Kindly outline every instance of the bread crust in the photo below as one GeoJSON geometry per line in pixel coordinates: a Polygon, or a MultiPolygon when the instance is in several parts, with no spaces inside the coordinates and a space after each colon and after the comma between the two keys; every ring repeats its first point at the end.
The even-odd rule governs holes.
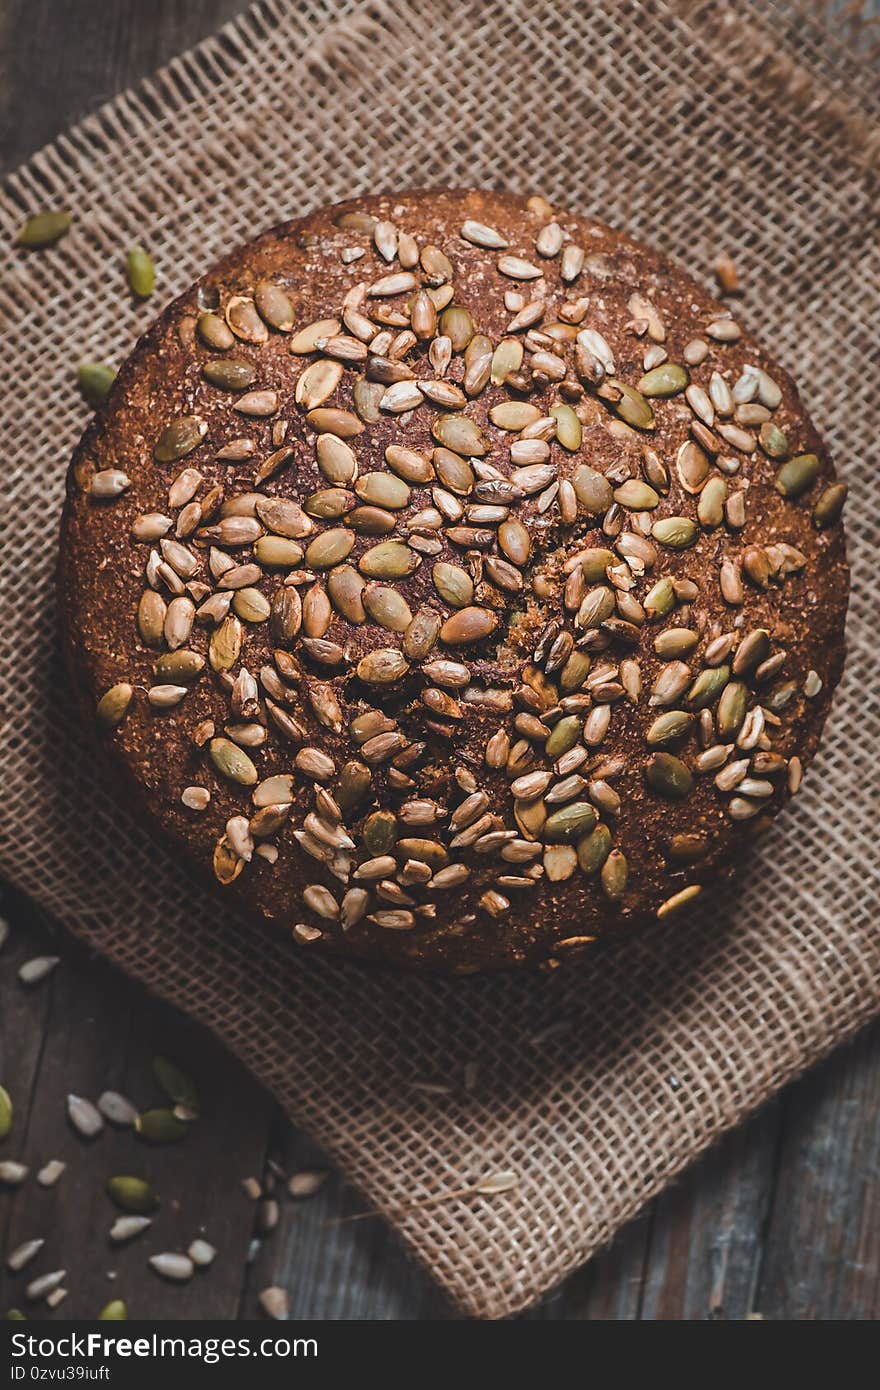
{"type": "MultiPolygon", "coordinates": [[[[227,257],[166,309],[137,345],[75,451],[69,470],[59,573],[61,619],[69,665],[88,722],[105,691],[123,681],[135,690],[122,722],[101,740],[134,803],[225,900],[296,935],[308,949],[463,973],[525,963],[555,964],[584,956],[592,939],[635,928],[687,886],[713,884],[790,797],[798,769],[812,758],[843,665],[848,576],[842,523],[817,528],[812,508],[835,479],[833,464],[790,379],[744,330],[733,342],[706,336],[728,312],[680,269],[617,231],[533,201],[490,191],[419,191],[352,200],[273,229],[227,257]],[[566,328],[595,330],[613,350],[614,368],[598,383],[578,377],[575,340],[527,340],[567,364],[562,382],[537,373],[531,392],[489,383],[458,411],[428,401],[402,417],[385,409],[350,441],[360,473],[391,476],[384,450],[399,445],[433,458],[432,423],[444,416],[466,414],[489,445],[484,459],[509,478],[513,433],[495,427],[488,411],[505,401],[534,402],[542,418],[553,405],[570,403],[581,416],[582,445],[573,452],[550,439],[547,460],[564,481],[584,462],[602,475],[645,482],[647,448],[669,472],[669,485],[648,515],[622,505],[566,523],[554,499],[528,491],[509,508],[530,534],[531,556],[521,594],[497,587],[486,573],[486,557],[500,558],[497,521],[473,528],[493,534],[488,549],[454,543],[455,519],[423,534],[441,546],[436,555],[418,550],[414,573],[388,581],[414,613],[427,605],[445,620],[455,611],[436,589],[432,568],[439,561],[476,574],[473,604],[496,616],[491,636],[461,649],[438,644],[428,657],[467,665],[470,695],[488,688],[511,702],[504,712],[425,678],[418,660],[394,685],[373,687],[353,676],[362,657],[379,648],[401,649],[402,637],[370,621],[353,625],[335,609],[323,638],[344,648],[344,664],[327,668],[302,646],[303,632],[286,644],[273,637],[270,622],[244,623],[243,650],[226,678],[207,667],[177,705],[157,710],[147,701],[161,649],[144,645],[135,623],[147,556],[160,545],[132,542],[131,527],[142,514],[181,515],[168,504],[168,487],[183,468],[199,469],[198,501],[219,484],[227,511],[233,496],[255,493],[299,501],[330,485],[316,463],[316,434],[294,396],[301,373],[322,354],[292,355],[285,330],[217,352],[203,345],[194,322],[213,298],[250,297],[260,280],[282,287],[296,306],[295,333],[317,319],[344,320],[340,305],[354,286],[405,272],[435,291],[437,275],[382,258],[369,229],[351,225],[352,214],[370,217],[441,251],[453,265],[454,306],[464,306],[492,345],[561,323],[559,309],[586,298],[584,317],[566,328]],[[548,735],[561,716],[532,653],[553,620],[576,640],[610,645],[590,652],[593,672],[616,667],[576,713],[582,721],[610,694],[609,730],[574,773],[588,784],[576,799],[593,805],[628,867],[624,894],[612,899],[609,869],[550,881],[547,871],[570,867],[567,846],[516,864],[500,858],[501,848],[450,844],[470,823],[449,824],[466,797],[486,795],[487,833],[524,834],[514,815],[510,771],[486,766],[486,744],[500,730],[532,747],[537,770],[553,768],[529,722],[547,715],[548,735]],[[373,766],[368,799],[345,817],[349,877],[305,853],[295,834],[315,811],[315,779],[294,767],[298,744],[285,739],[266,712],[263,684],[252,721],[269,726],[265,744],[244,749],[261,778],[293,772],[293,800],[283,827],[261,842],[278,848],[276,863],[254,855],[228,886],[217,886],[213,860],[230,818],[253,816],[252,791],[221,776],[195,735],[209,719],[220,737],[231,721],[229,683],[243,667],[258,680],[281,646],[300,668],[284,668],[285,706],[305,733],[301,743],[330,754],[337,769],[324,785],[334,795],[343,764],[364,758],[349,721],[369,708],[383,710],[420,755],[404,754],[395,786],[391,763],[373,766]],[[710,351],[688,370],[689,383],[707,390],[714,371],[732,388],[749,366],[778,386],[779,402],[767,418],[786,435],[788,456],[816,455],[818,477],[798,498],[778,492],[780,460],[721,441],[719,457],[735,457],[738,470],[726,473],[708,451],[708,475],[743,493],[744,526],[699,524],[699,494],[682,488],[675,461],[697,418],[684,394],[650,398],[654,429],[626,427],[611,381],[636,387],[648,362],[683,364],[686,346],[702,337],[710,351]],[[747,705],[768,714],[761,743],[726,755],[725,766],[764,751],[785,761],[762,778],[750,764],[746,778],[774,786],[747,820],[730,818],[731,791],[718,790],[714,770],[700,772],[699,711],[681,697],[673,706],[692,716],[684,737],[663,748],[647,746],[646,732],[665,709],[648,701],[667,664],[653,650],[658,634],[682,626],[694,629],[697,645],[683,658],[697,678],[710,643],[764,629],[785,662],[762,683],[747,677],[747,705]],[[696,585],[696,596],[661,619],[630,623],[631,603],[615,610],[611,628],[581,628],[562,600],[566,561],[585,549],[610,549],[623,571],[615,517],[656,551],[653,563],[597,585],[642,601],[662,577],[696,585]],[[430,838],[443,847],[431,866],[463,864],[469,876],[452,887],[424,883],[407,849],[391,848],[386,893],[354,874],[373,855],[363,842],[366,817],[416,800],[434,800],[445,814],[426,829],[397,823],[397,842],[430,838]],[[204,381],[203,365],[222,358],[253,363],[253,390],[276,391],[279,407],[269,416],[245,416],[233,409],[240,397],[204,381]],[[789,546],[805,563],[759,587],[745,577],[740,605],[727,602],[720,589],[721,566],[767,546],[775,563],[789,546]],[[307,886],[321,885],[338,903],[353,885],[368,889],[368,909],[348,929],[303,905],[307,886]],[[163,428],[178,417],[196,417],[207,426],[199,446],[178,461],[157,464],[152,453],[163,428]],[[693,786],[681,800],[659,795],[646,778],[648,761],[667,751],[689,768],[693,786]],[[583,247],[587,261],[573,281],[561,280],[562,255],[539,255],[534,241],[548,221],[559,225],[564,246],[583,247]],[[696,520],[696,540],[683,550],[656,542],[649,525],[671,515],[696,520]],[[547,307],[531,328],[511,330],[510,292],[532,302],[536,285],[547,307]],[[94,475],[111,469],[124,471],[130,485],[111,501],[89,495],[94,475]],[[706,852],[694,863],[669,858],[675,836],[700,836],[706,852]],[[258,488],[254,472],[276,447],[290,447],[292,459],[258,488]],[[507,248],[479,246],[460,234],[466,221],[501,232],[507,248]],[[254,440],[255,455],[231,465],[217,451],[240,436],[254,440]],[[325,727],[314,712],[330,689],[341,707],[341,728],[325,727]],[[519,257],[542,274],[522,281],[498,270],[500,257],[519,257]],[[180,801],[190,785],[210,790],[208,809],[194,812],[180,801]],[[622,660],[638,665],[641,690],[635,694],[632,664],[621,696],[616,692],[622,660]],[[414,915],[404,927],[380,924],[388,911],[414,915]],[[531,883],[505,884],[534,865],[545,871],[531,883]],[[283,446],[272,444],[278,420],[289,421],[283,446]],[[421,691],[440,691],[426,707],[421,691]],[[357,261],[339,255],[363,247],[357,261]]],[[[406,519],[435,505],[430,486],[415,485],[389,536],[356,534],[350,564],[386,538],[412,539],[406,519]]],[[[251,545],[225,547],[200,530],[180,541],[200,562],[194,581],[216,587],[207,563],[210,543],[241,565],[252,563],[251,545]]],[[[345,362],[327,406],[348,411],[365,364],[345,362]]],[[[424,338],[400,358],[423,380],[436,380],[424,338]]],[[[413,290],[363,299],[361,314],[386,304],[404,313],[413,290]]],[[[270,599],[292,571],[265,568],[253,586],[270,599]]],[[[207,656],[212,629],[197,622],[185,648],[207,656]]],[[[314,522],[303,549],[323,530],[348,526],[345,518],[314,522]]],[[[464,360],[455,352],[444,380],[461,384],[464,360]]],[[[451,495],[463,510],[480,504],[475,490],[451,495]]],[[[735,422],[717,412],[712,431],[735,422]]],[[[311,570],[325,591],[327,572],[311,570]]]]}

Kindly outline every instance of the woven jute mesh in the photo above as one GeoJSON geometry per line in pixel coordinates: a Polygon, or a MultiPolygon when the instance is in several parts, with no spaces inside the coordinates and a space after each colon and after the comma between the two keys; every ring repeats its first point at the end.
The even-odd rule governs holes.
{"type": "Polygon", "coordinates": [[[880,320],[880,83],[869,52],[857,53],[795,4],[584,3],[313,0],[265,4],[72,130],[6,181],[0,239],[6,245],[25,214],[43,206],[71,206],[76,227],[53,251],[8,257],[0,297],[8,370],[1,471],[6,531],[2,552],[2,866],[7,875],[90,944],[216,1031],[330,1152],[466,1312],[492,1318],[523,1308],[586,1258],[715,1137],[874,1014],[880,1005],[876,810],[871,804],[880,726],[876,647],[877,324],[880,320]],[[595,953],[584,971],[460,981],[399,977],[310,961],[294,943],[224,913],[95,780],[92,754],[73,717],[57,651],[53,582],[64,468],[87,415],[71,382],[74,362],[87,357],[122,360],[145,321],[120,291],[119,252],[136,240],[150,246],[169,298],[218,256],[268,225],[354,192],[431,184],[496,186],[546,197],[631,230],[705,275],[719,249],[732,252],[746,281],[743,314],[796,377],[852,488],[848,511],[854,578],[847,673],[805,788],[723,897],[682,923],[595,953]],[[504,1168],[519,1176],[507,1194],[406,1207],[504,1168]]]}

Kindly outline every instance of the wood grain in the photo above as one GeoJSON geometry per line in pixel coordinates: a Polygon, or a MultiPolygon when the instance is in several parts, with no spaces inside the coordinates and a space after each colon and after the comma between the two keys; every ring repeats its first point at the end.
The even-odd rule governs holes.
{"type": "MultiPolygon", "coordinates": [[[[66,1267],[68,1297],[55,1313],[27,1304],[29,1318],[93,1317],[111,1297],[125,1297],[133,1317],[256,1317],[260,1289],[277,1282],[289,1289],[292,1317],[410,1320],[455,1317],[444,1297],[379,1220],[345,1221],[364,1207],[362,1198],[333,1173],[315,1197],[296,1202],[276,1183],[281,1219],[272,1234],[258,1236],[258,1208],[242,1192],[242,1178],[262,1175],[268,1156],[283,1174],[325,1165],[320,1154],[215,1041],[92,957],[10,894],[4,907],[14,929],[0,960],[0,1078],[14,1096],[17,1120],[0,1158],[22,1157],[33,1169],[20,1190],[0,1189],[0,1312],[23,1301],[23,1286],[40,1272],[66,1267]],[[104,1088],[120,1089],[143,1107],[159,1100],[149,1067],[156,1052],[170,1054],[198,1077],[203,1116],[183,1144],[157,1149],[112,1128],[91,1142],[76,1136],[65,1118],[65,1096],[72,1091],[95,1098],[104,1088]],[[114,1211],[102,1188],[107,1175],[137,1171],[151,1177],[163,1201],[152,1230],[120,1251],[106,1241],[114,1211]],[[164,1284],[146,1264],[149,1253],[181,1248],[203,1233],[219,1250],[215,1264],[183,1287],[164,1284]],[[28,991],[15,978],[21,961],[48,950],[64,958],[52,979],[28,991]],[[10,1249],[38,1235],[47,1243],[26,1273],[11,1276],[4,1265],[10,1249]],[[43,1190],[32,1173],[52,1156],[69,1165],[56,1189],[43,1190]]],[[[880,1028],[876,1026],[730,1136],[620,1234],[611,1246],[526,1317],[537,1320],[740,1319],[756,1313],[770,1319],[874,1319],[880,1316],[880,1028]]],[[[0,163],[10,169],[76,119],[239,13],[241,0],[103,0],[102,5],[55,0],[3,0],[0,4],[0,163]]]]}

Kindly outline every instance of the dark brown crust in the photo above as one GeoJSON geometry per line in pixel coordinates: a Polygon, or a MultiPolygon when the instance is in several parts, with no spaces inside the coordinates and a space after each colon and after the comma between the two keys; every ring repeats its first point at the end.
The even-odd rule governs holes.
{"type": "MultiPolygon", "coordinates": [[[[348,202],[274,229],[222,262],[163,313],[123,366],[108,402],[86,431],[71,464],[62,534],[60,604],[68,658],[87,719],[104,691],[121,680],[147,688],[156,654],[141,646],[133,621],[148,547],[131,545],[129,530],[139,512],[167,511],[167,487],[180,468],[191,465],[232,491],[250,491],[254,466],[218,464],[213,454],[228,438],[250,433],[266,457],[271,422],[244,420],[230,411],[231,398],[200,379],[207,349],[180,345],[180,319],[197,313],[197,287],[244,293],[262,276],[284,285],[297,300],[297,326],[335,314],[347,288],[398,268],[374,263],[367,237],[336,228],[340,212],[363,209],[441,247],[455,263],[456,301],[470,308],[477,328],[497,343],[509,322],[502,291],[515,287],[495,271],[497,253],[472,246],[458,235],[465,217],[502,229],[510,252],[535,261],[534,239],[544,220],[514,196],[475,192],[415,193],[348,202]],[[163,426],[180,414],[198,414],[209,423],[207,438],[179,464],[156,465],[151,450],[163,426]],[[95,470],[123,468],[133,485],[110,504],[90,502],[86,489],[95,470]],[[338,247],[368,245],[367,257],[351,266],[340,264],[338,247]]],[[[642,628],[643,695],[637,707],[616,705],[605,750],[625,755],[627,767],[613,782],[623,804],[613,833],[630,866],[624,902],[611,905],[594,875],[510,892],[511,910],[494,918],[477,905],[500,871],[496,857],[464,856],[473,873],[464,887],[435,895],[437,917],[400,932],[362,922],[347,933],[326,925],[312,949],[340,949],[352,955],[464,972],[524,962],[554,962],[580,954],[559,941],[631,928],[686,884],[713,882],[768,817],[733,823],[710,775],[697,776],[688,800],[671,804],[647,789],[644,778],[648,693],[660,667],[649,644],[674,618],[642,628]],[[672,867],[663,849],[671,833],[698,830],[710,838],[711,851],[697,866],[672,867]]],[[[733,382],[748,362],[769,372],[784,394],[774,418],[788,436],[792,454],[817,453],[822,471],[812,490],[796,501],[782,498],[774,486],[775,466],[759,451],[744,460],[736,481],[748,480],[745,531],[713,530],[683,552],[662,549],[648,584],[664,573],[694,578],[701,590],[691,612],[708,632],[729,629],[739,613],[744,633],[763,625],[788,653],[781,679],[797,684],[772,749],[808,762],[815,749],[843,663],[848,574],[842,525],[818,531],[811,521],[811,506],[834,477],[833,466],[789,379],[745,333],[739,341],[717,346],[691,379],[705,385],[714,366],[733,382]],[[747,585],[743,608],[727,608],[717,587],[720,557],[783,540],[805,553],[807,567],[763,591],[747,585]],[[810,670],[823,681],[819,695],[807,700],[802,687],[810,670]]],[[[138,695],[121,727],[107,740],[137,802],[206,877],[227,818],[241,813],[247,794],[221,780],[191,738],[200,719],[227,723],[228,699],[208,673],[173,711],[156,712],[138,695]],[[179,793],[190,783],[210,787],[212,803],[200,816],[182,806],[179,793]]],[[[565,296],[590,295],[591,308],[582,327],[598,327],[615,346],[617,377],[633,385],[642,374],[645,340],[629,330],[631,293],[647,294],[665,321],[670,361],[724,309],[679,270],[617,232],[557,211],[564,232],[607,260],[608,279],[582,278],[565,296]]],[[[316,922],[300,905],[306,883],[324,883],[341,897],[341,884],[299,850],[287,828],[280,837],[277,865],[254,860],[222,895],[288,931],[296,922],[316,922]]],[[[413,737],[426,737],[430,747],[419,789],[452,808],[462,796],[451,777],[454,766],[469,766],[511,815],[503,777],[486,771],[482,753],[499,717],[472,707],[452,745],[424,731],[424,711],[415,704],[400,719],[413,737]]],[[[262,490],[300,499],[322,484],[314,464],[314,436],[291,399],[295,379],[307,359],[288,355],[286,337],[273,333],[261,349],[237,342],[234,355],[259,362],[258,385],[279,389],[298,458],[262,490]]],[[[430,452],[433,407],[418,410],[405,430],[396,416],[384,418],[355,440],[361,472],[384,468],[384,448],[392,441],[430,452]]],[[[657,425],[648,442],[670,464],[687,431],[687,410],[680,397],[654,403],[657,425]]],[[[611,412],[596,402],[596,423],[585,428],[583,458],[602,472],[621,457],[621,446],[603,427],[611,412]]],[[[446,612],[432,587],[430,558],[400,586],[413,610],[424,601],[446,612]]],[[[363,650],[395,643],[373,625],[351,628],[340,620],[328,635],[363,650]]],[[[358,754],[346,734],[334,735],[311,720],[309,740],[343,761],[358,754]]],[[[252,755],[262,776],[289,769],[291,756],[274,739],[252,755]]],[[[246,664],[255,673],[272,657],[266,624],[249,630],[246,664]]],[[[694,514],[694,501],[677,484],[674,476],[657,515],[694,514]]],[[[466,410],[481,426],[506,390],[489,386],[466,410]]],[[[494,660],[492,642],[483,654],[488,684],[517,684],[494,660]]],[[[579,518],[567,551],[604,541],[579,518]]],[[[302,778],[291,826],[309,810],[312,789],[302,778]]],[[[332,404],[349,405],[352,375],[348,372],[332,404]]],[[[550,289],[558,288],[558,261],[541,262],[550,289]]],[[[788,798],[784,777],[767,810],[775,814],[788,798]]],[[[206,631],[197,627],[191,646],[206,651],[206,631]]],[[[541,544],[540,524],[530,511],[527,525],[541,544]]],[[[442,557],[461,563],[461,552],[448,545],[442,557]]],[[[691,764],[698,746],[691,735],[684,755],[691,764]]],[[[507,451],[493,447],[491,460],[507,463],[507,451]]],[[[559,453],[565,473],[573,458],[559,453]]]]}

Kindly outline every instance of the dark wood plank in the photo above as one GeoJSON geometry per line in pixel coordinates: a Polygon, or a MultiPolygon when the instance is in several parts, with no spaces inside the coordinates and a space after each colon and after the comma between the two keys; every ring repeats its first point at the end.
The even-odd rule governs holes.
{"type": "MultiPolygon", "coordinates": [[[[261,1173],[275,1105],[212,1038],[57,932],[51,937],[32,912],[25,926],[19,909],[13,939],[4,953],[2,981],[4,1032],[0,1072],[17,1105],[16,1127],[2,1151],[27,1163],[32,1171],[24,1186],[0,1195],[4,1218],[0,1307],[21,1302],[23,1286],[39,1273],[66,1267],[69,1296],[58,1312],[63,1317],[93,1317],[112,1296],[125,1297],[132,1316],[232,1318],[238,1313],[244,1265],[253,1224],[253,1208],[240,1187],[243,1176],[261,1173]],[[202,1116],[181,1144],[157,1147],[109,1125],[92,1141],[78,1136],[66,1120],[66,1096],[72,1091],[94,1101],[105,1088],[122,1091],[142,1110],[165,1102],[151,1074],[152,1058],[159,1052],[171,1056],[198,1081],[202,1116]],[[105,1236],[117,1212],[103,1190],[106,1178],[122,1172],[147,1177],[163,1203],[150,1230],[126,1247],[112,1247],[105,1236]],[[163,1250],[184,1250],[196,1235],[203,1235],[219,1250],[215,1266],[182,1288],[164,1283],[147,1265],[148,1256],[163,1250]],[[26,991],[14,977],[20,962],[48,949],[63,958],[51,979],[26,991]],[[5,1268],[6,1255],[22,1241],[45,1236],[46,1246],[23,1274],[11,1276],[5,1268]],[[45,1190],[34,1181],[37,1170],[51,1157],[68,1164],[56,1188],[45,1190]],[[6,1037],[18,1037],[19,1047],[6,1049],[6,1037]]],[[[44,1304],[27,1310],[30,1317],[46,1316],[44,1304]]]]}

